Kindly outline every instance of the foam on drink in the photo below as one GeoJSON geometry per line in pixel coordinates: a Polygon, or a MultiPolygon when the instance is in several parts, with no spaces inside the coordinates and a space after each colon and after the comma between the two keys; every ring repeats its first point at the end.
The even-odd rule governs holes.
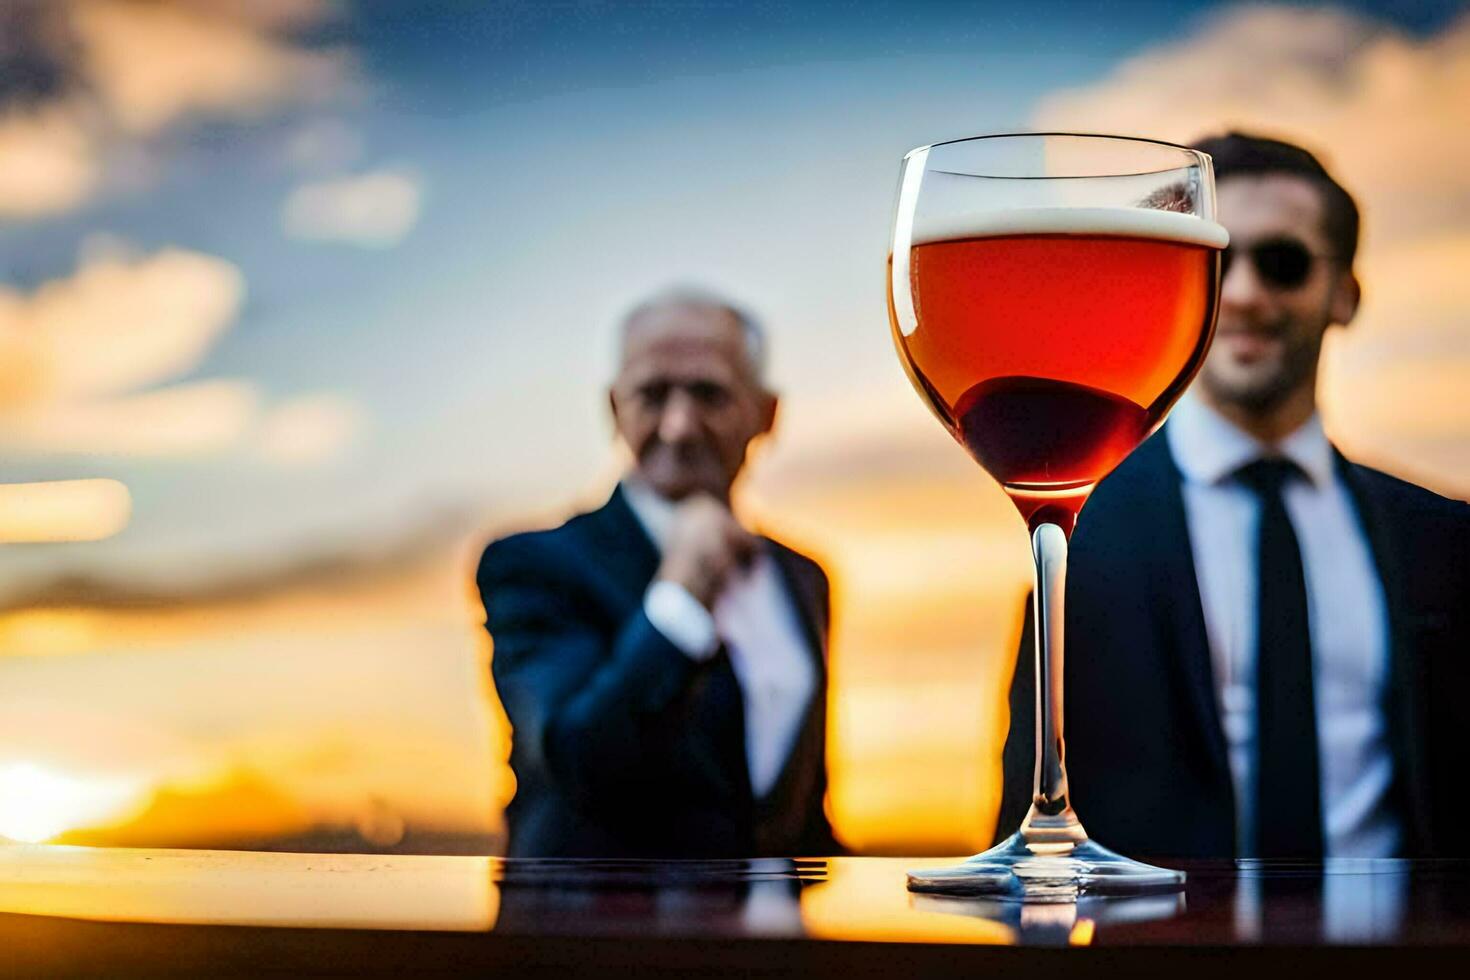
{"type": "Polygon", "coordinates": [[[1093,207],[1029,207],[969,214],[951,212],[934,216],[915,214],[911,245],[915,246],[934,242],[1027,235],[1064,235],[1155,239],[1222,249],[1228,244],[1228,233],[1221,225],[1194,215],[1154,209],[1093,207]]]}

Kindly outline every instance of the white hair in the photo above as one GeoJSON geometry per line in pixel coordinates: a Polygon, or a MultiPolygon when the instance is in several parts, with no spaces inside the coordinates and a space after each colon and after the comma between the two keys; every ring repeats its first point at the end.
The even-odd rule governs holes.
{"type": "Polygon", "coordinates": [[[623,317],[620,327],[620,352],[625,352],[629,331],[638,320],[654,312],[671,308],[692,307],[722,311],[736,320],[741,329],[747,361],[753,377],[763,388],[766,384],[767,349],[765,330],[759,320],[746,310],[713,291],[698,286],[676,286],[661,291],[639,302],[623,317]]]}

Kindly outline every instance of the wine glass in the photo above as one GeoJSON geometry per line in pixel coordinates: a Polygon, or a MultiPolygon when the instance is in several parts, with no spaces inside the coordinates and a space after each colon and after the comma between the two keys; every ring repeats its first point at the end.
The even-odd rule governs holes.
{"type": "Polygon", "coordinates": [[[910,381],[948,431],[1002,486],[1029,526],[1035,567],[1037,764],[1032,805],[1020,828],[1005,841],[955,867],[909,872],[910,890],[1058,901],[1088,894],[1136,893],[1180,888],[1184,874],[1127,859],[1090,840],[1069,801],[1062,734],[1063,606],[1068,540],[1091,489],[1158,427],[1199,368],[1213,335],[1219,291],[1219,255],[1229,238],[1215,218],[1213,171],[1208,154],[1160,141],[1099,135],[1039,133],[984,136],[917,148],[903,159],[889,265],[889,309],[894,341],[910,381]]]}

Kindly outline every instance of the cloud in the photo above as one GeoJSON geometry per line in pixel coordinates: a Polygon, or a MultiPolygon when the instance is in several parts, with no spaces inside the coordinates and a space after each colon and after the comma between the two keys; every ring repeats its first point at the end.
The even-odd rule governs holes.
{"type": "Polygon", "coordinates": [[[218,15],[249,22],[263,28],[288,29],[311,25],[334,13],[341,5],[335,0],[194,0],[192,6],[218,15]]]}
{"type": "Polygon", "coordinates": [[[131,498],[126,486],[116,480],[92,479],[16,484],[0,484],[0,542],[44,542],[101,540],[116,534],[127,525],[131,511],[131,498]]]}
{"type": "Polygon", "coordinates": [[[1377,197],[1391,197],[1396,207],[1373,209],[1369,229],[1376,237],[1389,238],[1462,223],[1470,213],[1470,174],[1462,165],[1470,147],[1470,17],[1463,18],[1436,35],[1419,41],[1383,24],[1346,11],[1278,6],[1245,6],[1208,20],[1194,36],[1132,57],[1100,84],[1056,95],[1042,103],[1036,121],[1046,127],[1086,127],[1087,131],[1133,133],[1185,142],[1228,126],[1282,135],[1319,149],[1345,182],[1377,197]]]}
{"type": "Polygon", "coordinates": [[[132,133],[150,133],[189,113],[250,117],[282,103],[306,100],[337,90],[347,67],[342,53],[303,49],[273,33],[271,20],[252,19],[243,5],[173,3],[141,5],[123,0],[82,0],[71,5],[70,22],[83,52],[82,69],[117,124],[132,133]]]}
{"type": "Polygon", "coordinates": [[[0,417],[0,446],[8,451],[36,454],[176,456],[223,451],[237,444],[249,434],[259,412],[260,394],[251,382],[222,379],[175,385],[135,395],[53,404],[40,409],[0,417]]]}
{"type": "Polygon", "coordinates": [[[256,118],[284,105],[323,102],[348,89],[354,69],[345,51],[304,46],[292,34],[331,15],[333,6],[321,0],[273,0],[258,5],[240,0],[175,0],[143,4],[119,0],[61,0],[32,5],[3,19],[7,37],[0,41],[0,72],[14,79],[3,94],[12,104],[0,107],[0,218],[26,219],[68,211],[82,204],[106,184],[107,161],[136,157],[127,150],[171,125],[190,118],[256,118]]]}
{"type": "Polygon", "coordinates": [[[29,296],[0,287],[0,413],[9,413],[140,389],[193,370],[234,319],[244,296],[244,278],[232,263],[197,252],[170,248],[139,259],[111,256],[84,262],[72,276],[47,282],[29,296]]]}
{"type": "Polygon", "coordinates": [[[1470,167],[1470,15],[1432,36],[1416,39],[1382,23],[1342,10],[1256,5],[1231,9],[1206,21],[1188,38],[1139,53],[1094,86],[1058,93],[1041,104],[1035,121],[1040,128],[1144,135],[1185,142],[1232,127],[1301,142],[1319,154],[1358,199],[1364,213],[1364,241],[1358,268],[1366,298],[1350,330],[1333,339],[1325,356],[1322,404],[1333,438],[1365,460],[1390,463],[1450,493],[1470,494],[1462,463],[1470,453],[1470,419],[1454,393],[1470,387],[1470,280],[1463,274],[1470,256],[1470,167]]]}
{"type": "Polygon", "coordinates": [[[341,242],[367,247],[389,247],[397,244],[413,227],[419,217],[421,189],[416,177],[397,171],[378,171],[305,184],[295,189],[284,204],[282,215],[283,230],[292,237],[312,240],[341,242]]]}
{"type": "Polygon", "coordinates": [[[360,432],[363,422],[361,407],[353,400],[335,393],[317,393],[286,400],[273,407],[260,422],[256,438],[257,451],[263,460],[282,466],[307,465],[331,460],[345,451],[360,432]]]}
{"type": "Polygon", "coordinates": [[[269,409],[256,385],[246,380],[220,378],[181,382],[175,379],[199,369],[216,343],[235,321],[244,297],[244,278],[233,264],[206,254],[171,248],[137,258],[114,244],[104,247],[93,240],[74,274],[45,283],[29,295],[0,287],[0,450],[34,454],[173,456],[224,451],[258,437],[261,456],[273,462],[300,462],[338,452],[357,430],[358,410],[345,396],[308,394],[269,409]]]}
{"type": "Polygon", "coordinates": [[[98,180],[98,165],[90,136],[72,112],[60,105],[36,111],[16,109],[0,117],[0,217],[30,218],[74,208],[91,194],[98,180]]]}

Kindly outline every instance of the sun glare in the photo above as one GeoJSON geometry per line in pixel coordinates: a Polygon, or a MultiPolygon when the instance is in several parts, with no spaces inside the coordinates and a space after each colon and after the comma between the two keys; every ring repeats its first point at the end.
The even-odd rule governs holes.
{"type": "Polygon", "coordinates": [[[30,762],[0,764],[0,837],[27,843],[40,843],[53,839],[66,831],[99,825],[123,818],[142,800],[144,787],[136,780],[124,777],[78,776],[30,762]]]}

